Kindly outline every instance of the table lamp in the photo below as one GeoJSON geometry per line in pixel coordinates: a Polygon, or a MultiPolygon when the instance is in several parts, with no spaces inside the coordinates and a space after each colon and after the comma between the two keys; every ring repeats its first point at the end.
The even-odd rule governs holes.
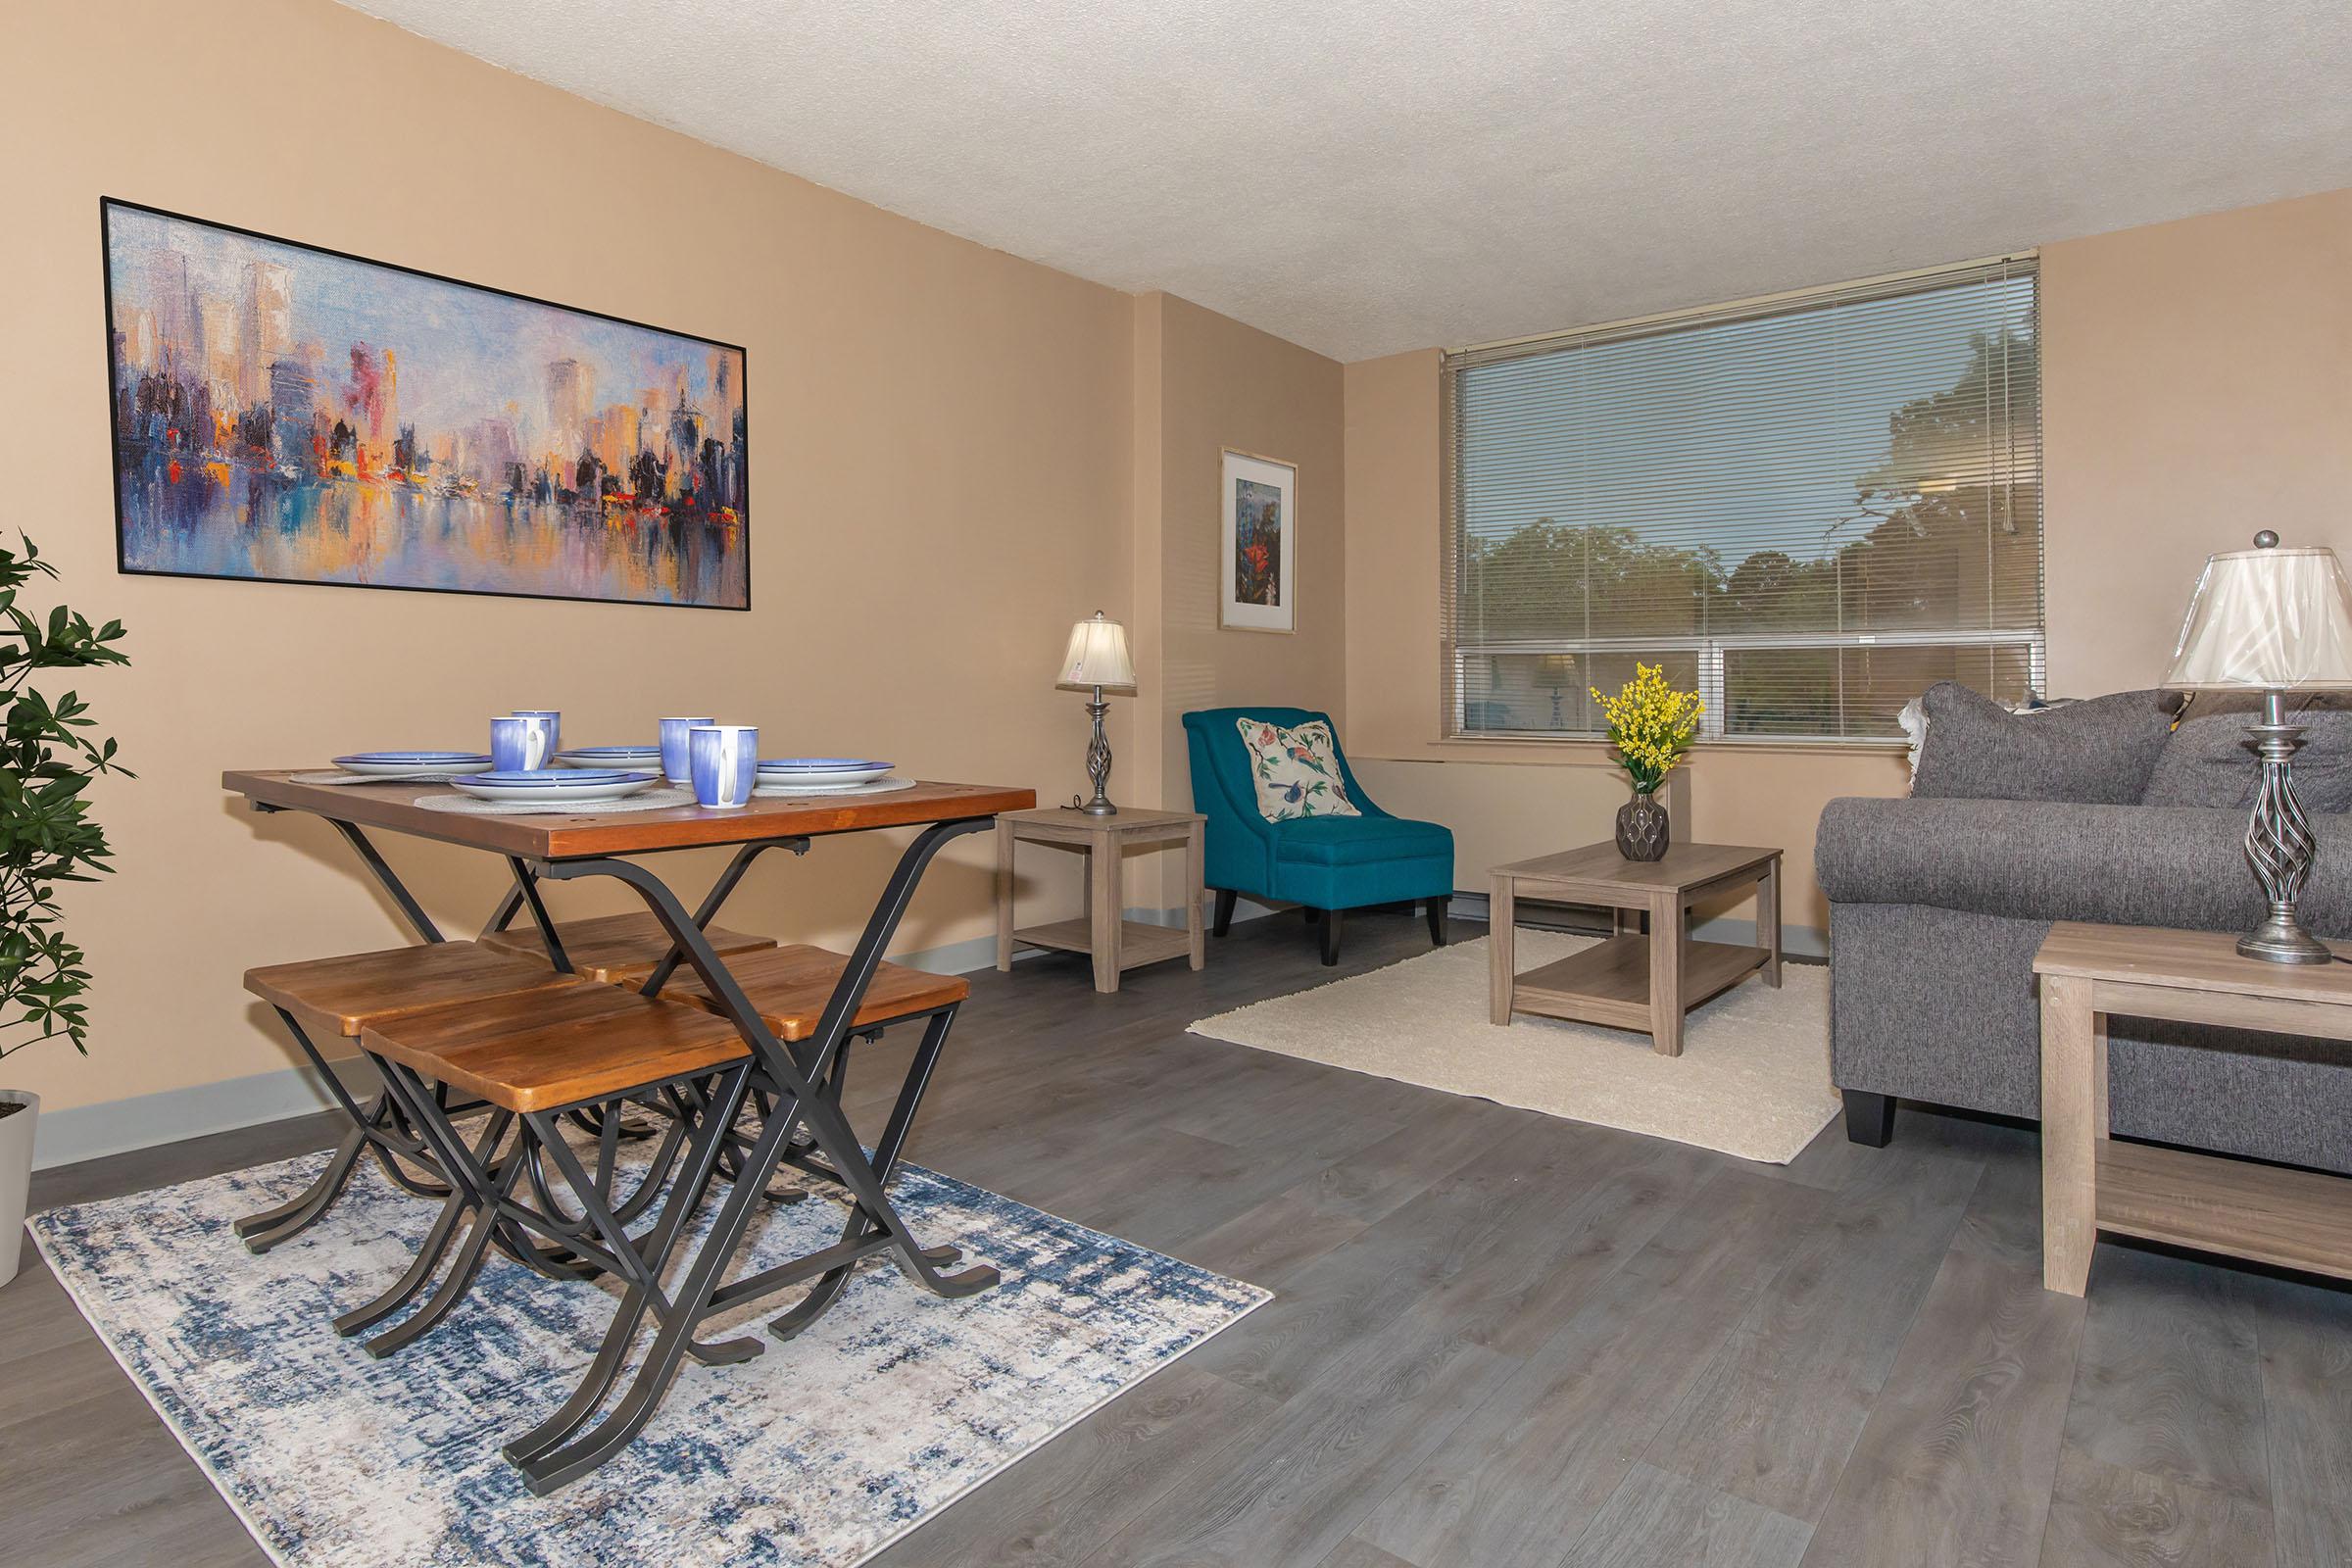
{"type": "Polygon", "coordinates": [[[1099,612],[1074,625],[1056,683],[1061,689],[1093,690],[1088,709],[1093,727],[1086,767],[1094,785],[1093,799],[1076,808],[1087,814],[1111,815],[1118,810],[1106,796],[1105,787],[1113,758],[1103,730],[1108,707],[1104,694],[1134,695],[1137,677],[1127,648],[1123,625],[1099,612]]]}
{"type": "Polygon", "coordinates": [[[2289,722],[2282,704],[2285,692],[2352,689],[2352,588],[2332,549],[2316,547],[2279,548],[2276,532],[2256,533],[2253,549],[2211,555],[2194,591],[2164,687],[2188,691],[2252,690],[2262,693],[2261,722],[2247,726],[2258,742],[2262,777],[2246,835],[2246,853],[2271,907],[2263,921],[2235,944],[2241,955],[2279,963],[2326,963],[2333,954],[2300,925],[2294,905],[2309,872],[2317,844],[2292,789],[2291,759],[2301,744],[2304,725],[2289,722]]]}
{"type": "Polygon", "coordinates": [[[1556,730],[1563,727],[1562,693],[1564,688],[1577,684],[1578,662],[1574,655],[1551,654],[1540,657],[1538,663],[1538,683],[1548,685],[1551,692],[1551,727],[1556,730]]]}

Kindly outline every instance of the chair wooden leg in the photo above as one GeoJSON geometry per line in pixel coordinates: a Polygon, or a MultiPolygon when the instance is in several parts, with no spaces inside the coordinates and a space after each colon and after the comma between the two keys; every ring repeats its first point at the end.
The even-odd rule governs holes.
{"type": "Polygon", "coordinates": [[[1321,961],[1324,966],[1334,966],[1338,963],[1341,931],[1342,915],[1339,909],[1323,911],[1320,924],[1321,952],[1321,961]]]}
{"type": "Polygon", "coordinates": [[[1215,891],[1215,900],[1212,934],[1222,939],[1228,935],[1238,900],[1237,890],[1220,889],[1215,891]]]}
{"type": "Polygon", "coordinates": [[[1445,897],[1426,900],[1426,910],[1430,935],[1434,947],[1445,947],[1447,943],[1447,932],[1446,923],[1449,899],[1445,897]]]}

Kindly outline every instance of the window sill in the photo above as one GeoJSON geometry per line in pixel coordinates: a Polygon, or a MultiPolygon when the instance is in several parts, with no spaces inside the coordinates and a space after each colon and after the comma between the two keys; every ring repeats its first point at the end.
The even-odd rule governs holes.
{"type": "MultiPolygon", "coordinates": [[[[1692,756],[1757,753],[1810,755],[1902,755],[1910,745],[1904,738],[1858,737],[1850,740],[1772,737],[1712,737],[1694,743],[1692,756]]],[[[1432,745],[1468,753],[1505,747],[1524,747],[1572,753],[1610,751],[1606,738],[1547,735],[1535,732],[1500,732],[1488,735],[1440,737],[1432,745]]]]}

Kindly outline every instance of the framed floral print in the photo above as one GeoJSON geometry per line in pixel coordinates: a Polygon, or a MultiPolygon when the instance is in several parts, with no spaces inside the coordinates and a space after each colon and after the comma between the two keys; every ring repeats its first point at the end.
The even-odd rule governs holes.
{"type": "Polygon", "coordinates": [[[1221,627],[1289,633],[1296,629],[1297,471],[1295,466],[1228,449],[1224,451],[1221,481],[1221,627]]]}

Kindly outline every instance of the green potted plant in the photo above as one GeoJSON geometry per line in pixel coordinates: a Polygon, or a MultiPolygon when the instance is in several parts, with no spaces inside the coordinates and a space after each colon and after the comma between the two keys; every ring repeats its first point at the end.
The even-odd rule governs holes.
{"type": "MultiPolygon", "coordinates": [[[[87,784],[100,772],[126,772],[115,764],[116,740],[91,736],[87,706],[71,690],[53,701],[27,682],[39,672],[126,663],[120,621],[93,628],[86,618],[60,604],[43,616],[18,603],[23,589],[37,577],[55,579],[56,571],[23,536],[19,550],[0,547],[0,1056],[62,1034],[86,1054],[87,1013],[82,998],[90,981],[81,950],[66,938],[56,898],[60,884],[92,880],[112,868],[104,831],[88,814],[87,784]]],[[[36,1094],[0,1088],[0,1286],[17,1271],[39,1103],[36,1094]]]]}

